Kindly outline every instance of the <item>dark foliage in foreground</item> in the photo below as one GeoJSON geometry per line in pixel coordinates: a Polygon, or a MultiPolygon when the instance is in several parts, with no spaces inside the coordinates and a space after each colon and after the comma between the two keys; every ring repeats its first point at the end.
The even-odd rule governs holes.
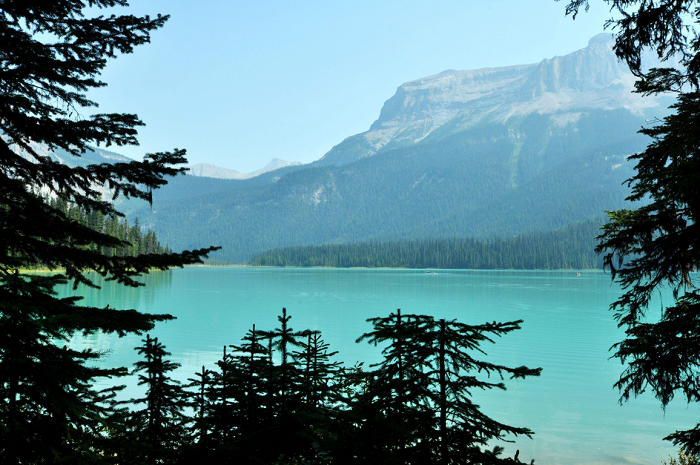
{"type": "Polygon", "coordinates": [[[0,231],[0,464],[96,463],[108,460],[104,452],[113,448],[111,431],[116,431],[125,413],[113,406],[115,388],[97,390],[96,381],[127,375],[126,369],[104,369],[91,363],[105,354],[89,350],[74,350],[66,344],[73,335],[100,332],[121,335],[149,331],[156,322],[173,318],[168,315],[151,315],[132,310],[80,306],[78,297],[59,298],[53,288],[70,281],[96,287],[86,272],[93,271],[104,277],[134,287],[141,285],[135,278],[152,269],[163,269],[197,262],[212,249],[167,253],[110,253],[119,248],[128,251],[131,242],[72,219],[68,212],[46,201],[46,195],[59,198],[86,213],[120,217],[110,199],[103,196],[106,189],[116,196],[151,201],[152,191],[167,183],[166,178],[184,171],[176,165],[186,162],[183,150],[145,155],[144,161],[69,167],[45,155],[44,150],[63,150],[78,157],[91,150],[90,145],[135,145],[139,119],[133,114],[83,114],[97,105],[85,96],[88,90],[106,85],[98,79],[109,58],[132,52],[135,47],[149,41],[150,33],[162,26],[168,17],[138,17],[131,15],[91,16],[100,9],[127,5],[125,0],[89,0],[16,1],[4,0],[0,2],[0,231]],[[63,272],[49,277],[20,272],[37,264],[63,272]]]}
{"type": "Polygon", "coordinates": [[[371,318],[372,330],[358,338],[383,348],[383,361],[366,369],[360,365],[349,369],[332,360],[334,355],[317,330],[294,331],[290,325],[291,318],[283,308],[279,327],[269,332],[252,328],[238,345],[224,347],[222,358],[213,369],[203,368],[185,389],[169,377],[177,365],[165,359],[168,354],[158,340],[147,336],[138,350],[143,359],[135,364],[140,383],[148,388],[144,398],[132,400],[132,410],[123,412],[122,422],[104,443],[114,446],[103,450],[115,463],[320,464],[510,464],[522,463],[516,458],[503,457],[502,447],[486,445],[520,435],[532,436],[531,429],[506,425],[485,415],[474,401],[481,389],[506,389],[504,379],[539,376],[541,368],[509,367],[484,361],[484,344],[520,328],[521,321],[472,325],[420,315],[403,315],[400,310],[384,318],[371,318]]]}
{"type": "MultiPolygon", "coordinates": [[[[615,345],[615,356],[627,365],[616,385],[621,391],[623,401],[649,390],[666,406],[678,392],[689,402],[700,402],[698,389],[700,362],[700,346],[697,342],[700,334],[700,292],[693,284],[690,273],[700,268],[700,153],[698,149],[700,138],[700,92],[682,95],[675,107],[677,113],[666,118],[663,124],[644,131],[655,139],[645,152],[635,155],[638,173],[631,181],[634,198],[651,197],[652,201],[639,209],[610,212],[611,222],[603,229],[598,250],[605,253],[605,262],[626,292],[611,307],[620,326],[626,329],[626,339],[615,345]],[[675,302],[663,308],[660,316],[650,321],[646,317],[651,298],[660,287],[669,285],[673,290],[675,302]],[[630,255],[637,258],[624,262],[630,255]]],[[[667,437],[689,453],[700,454],[700,424],[691,430],[679,431],[667,437]]]]}
{"type": "MultiPolygon", "coordinates": [[[[636,162],[636,173],[626,181],[633,191],[627,200],[648,200],[647,204],[632,210],[625,209],[609,212],[610,221],[599,238],[598,251],[605,253],[605,263],[625,292],[611,307],[619,324],[626,332],[626,338],[614,346],[614,356],[626,366],[615,386],[621,391],[621,402],[648,390],[656,396],[664,407],[679,393],[689,403],[700,403],[700,293],[691,280],[691,272],[700,269],[700,103],[700,6],[697,0],[604,0],[619,15],[607,22],[615,31],[615,53],[640,80],[635,84],[637,92],[647,95],[669,92],[677,94],[677,103],[671,107],[674,113],[640,132],[653,138],[647,149],[629,158],[636,162]],[[673,289],[674,302],[661,308],[660,315],[648,315],[651,296],[666,285],[673,289]],[[649,68],[644,56],[649,50],[662,60],[661,68],[649,68]]],[[[700,424],[689,430],[678,431],[666,437],[691,456],[700,455],[700,424]]],[[[567,13],[575,15],[589,6],[589,0],[568,0],[567,13]]]]}

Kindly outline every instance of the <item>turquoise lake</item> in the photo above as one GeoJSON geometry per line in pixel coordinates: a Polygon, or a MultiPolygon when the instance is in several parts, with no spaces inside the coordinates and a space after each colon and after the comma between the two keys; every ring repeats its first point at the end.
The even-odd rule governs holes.
{"type": "MultiPolygon", "coordinates": [[[[183,364],[176,377],[184,381],[204,365],[213,369],[224,345],[237,344],[253,323],[260,329],[273,329],[284,306],[292,316],[291,325],[295,330],[319,329],[340,360],[351,366],[358,361],[373,363],[381,360],[380,348],[354,342],[359,336],[370,329],[367,318],[386,315],[400,307],[403,313],[427,314],[472,324],[523,319],[522,329],[483,347],[489,361],[510,366],[543,367],[542,377],[506,382],[507,391],[473,393],[473,399],[492,418],[513,425],[530,427],[535,433],[533,439],[521,438],[504,446],[510,456],[519,448],[521,460],[535,459],[537,464],[660,464],[676,449],[662,438],[678,429],[693,427],[700,417],[697,406],[687,404],[679,397],[663,412],[659,402],[648,394],[621,405],[613,385],[624,367],[616,360],[610,360],[609,347],[623,337],[607,307],[621,292],[603,272],[575,272],[436,270],[434,274],[424,270],[364,269],[306,269],[192,267],[165,272],[155,272],[143,278],[146,288],[133,289],[105,282],[102,290],[61,288],[61,295],[83,295],[88,305],[134,308],[147,313],[170,313],[178,319],[158,325],[152,333],[172,352],[171,360],[183,364]]],[[[72,343],[111,352],[103,363],[112,366],[129,366],[137,360],[135,348],[142,338],[95,335],[75,338],[72,343]]],[[[653,303],[648,318],[658,318],[661,302],[671,302],[670,292],[653,303]]]]}

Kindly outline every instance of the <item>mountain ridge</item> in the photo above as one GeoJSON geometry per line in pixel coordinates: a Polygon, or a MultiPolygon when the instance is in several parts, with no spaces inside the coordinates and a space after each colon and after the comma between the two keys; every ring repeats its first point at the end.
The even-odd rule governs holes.
{"type": "Polygon", "coordinates": [[[255,253],[278,247],[391,240],[470,237],[474,238],[509,237],[559,229],[600,216],[603,211],[628,208],[629,186],[622,183],[634,173],[627,156],[644,149],[649,139],[638,133],[648,115],[664,111],[665,100],[630,94],[633,78],[616,60],[607,37],[596,36],[581,50],[534,64],[466,71],[448,71],[404,84],[382,107],[379,118],[364,132],[347,138],[312,164],[287,166],[246,179],[220,179],[197,176],[178,176],[153,194],[153,207],[142,202],[120,205],[131,216],[138,216],[143,224],[150,226],[175,250],[220,245],[225,247],[211,258],[245,263],[255,253]]]}
{"type": "Polygon", "coordinates": [[[319,160],[308,165],[287,167],[246,180],[221,180],[183,176],[154,194],[154,210],[137,213],[175,248],[197,248],[208,244],[225,247],[212,258],[244,262],[253,254],[277,247],[410,239],[469,237],[477,238],[504,237],[557,230],[601,215],[602,211],[628,208],[629,187],[622,183],[634,173],[627,156],[644,149],[649,140],[638,132],[648,114],[664,111],[664,100],[631,94],[634,78],[613,55],[609,36],[596,36],[581,50],[533,64],[468,71],[448,71],[404,84],[382,107],[380,116],[366,132],[348,137],[319,160]]]}
{"type": "Polygon", "coordinates": [[[393,96],[384,103],[378,118],[367,131],[346,138],[313,164],[320,165],[341,165],[392,148],[419,143],[444,125],[451,124],[451,132],[459,132],[482,122],[503,123],[509,119],[533,113],[550,114],[560,113],[559,120],[563,123],[578,118],[577,109],[625,109],[642,117],[647,111],[664,105],[662,98],[646,97],[633,93],[635,78],[612,51],[613,35],[602,33],[590,39],[587,47],[565,55],[542,60],[540,63],[461,71],[450,70],[402,84],[393,96]]]}
{"type": "Polygon", "coordinates": [[[223,179],[235,179],[239,180],[252,178],[268,172],[291,166],[301,165],[301,162],[288,162],[278,158],[274,158],[262,168],[248,173],[244,173],[234,170],[207,163],[202,163],[194,164],[189,166],[187,174],[193,176],[214,178],[223,179]]]}

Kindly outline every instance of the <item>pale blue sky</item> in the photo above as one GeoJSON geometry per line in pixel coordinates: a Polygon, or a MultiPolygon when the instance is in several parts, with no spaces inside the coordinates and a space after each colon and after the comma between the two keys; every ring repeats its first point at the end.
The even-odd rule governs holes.
{"type": "Polygon", "coordinates": [[[111,149],[137,159],[145,153],[180,148],[187,149],[190,163],[205,162],[245,172],[256,170],[275,158],[306,163],[318,159],[347,136],[365,131],[378,116],[382,105],[402,83],[452,69],[462,70],[530,63],[583,48],[592,36],[603,31],[604,21],[612,15],[601,1],[593,1],[590,11],[574,20],[564,16],[566,1],[543,0],[379,1],[237,1],[133,0],[130,10],[137,14],[167,13],[172,16],[164,28],[154,33],[151,42],[109,63],[102,78],[110,85],[89,95],[100,103],[99,112],[136,112],[147,126],[139,130],[140,147],[111,149]]]}

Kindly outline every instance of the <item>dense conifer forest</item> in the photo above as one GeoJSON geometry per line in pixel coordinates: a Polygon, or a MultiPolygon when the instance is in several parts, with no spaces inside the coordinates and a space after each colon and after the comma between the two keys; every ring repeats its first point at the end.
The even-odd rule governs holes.
{"type": "Polygon", "coordinates": [[[496,238],[488,240],[467,238],[412,240],[277,248],[254,256],[247,264],[254,266],[387,267],[461,269],[602,269],[602,258],[595,253],[596,237],[603,220],[589,220],[558,231],[535,234],[521,235],[511,238],[496,238]]]}
{"type": "Polygon", "coordinates": [[[64,199],[58,197],[47,200],[51,207],[62,213],[68,218],[95,231],[129,242],[130,245],[119,247],[105,247],[92,244],[90,249],[106,256],[133,257],[145,254],[158,254],[171,253],[170,247],[161,245],[154,231],[149,228],[143,233],[138,217],[134,219],[133,225],[129,225],[128,219],[121,220],[118,215],[106,215],[98,210],[87,211],[87,210],[71,204],[64,199]]]}

